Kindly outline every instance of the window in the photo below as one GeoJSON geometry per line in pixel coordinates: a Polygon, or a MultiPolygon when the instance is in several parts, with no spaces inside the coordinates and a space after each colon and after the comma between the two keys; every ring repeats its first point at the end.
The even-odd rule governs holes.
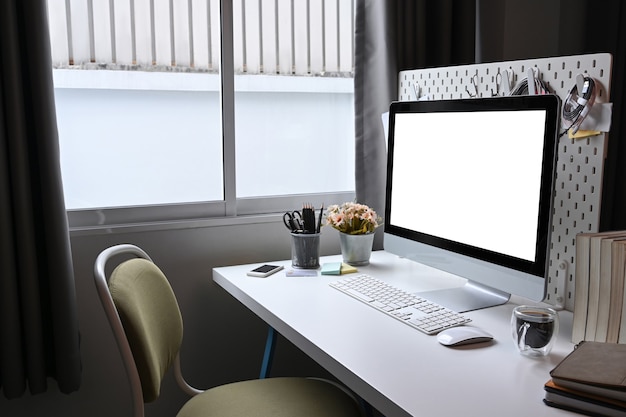
{"type": "Polygon", "coordinates": [[[304,2],[289,0],[169,0],[94,0],[87,2],[72,1],[50,4],[49,13],[57,113],[66,204],[72,226],[264,213],[292,208],[305,201],[320,205],[351,198],[354,189],[353,32],[353,3],[339,0],[311,0],[304,2]]]}

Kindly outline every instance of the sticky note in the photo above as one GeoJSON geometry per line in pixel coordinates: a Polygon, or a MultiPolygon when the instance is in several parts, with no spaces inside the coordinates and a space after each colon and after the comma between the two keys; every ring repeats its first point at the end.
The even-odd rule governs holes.
{"type": "Polygon", "coordinates": [[[321,274],[324,275],[339,275],[341,274],[342,264],[341,262],[332,262],[330,263],[325,263],[322,265],[321,274]]]}
{"type": "Polygon", "coordinates": [[[572,133],[572,132],[571,128],[568,132],[568,137],[571,139],[580,139],[599,135],[603,132],[598,131],[588,130],[579,130],[575,133],[572,133]]]}
{"type": "Polygon", "coordinates": [[[357,268],[353,266],[349,265],[345,263],[342,263],[341,266],[341,274],[346,274],[358,272],[357,268]]]}

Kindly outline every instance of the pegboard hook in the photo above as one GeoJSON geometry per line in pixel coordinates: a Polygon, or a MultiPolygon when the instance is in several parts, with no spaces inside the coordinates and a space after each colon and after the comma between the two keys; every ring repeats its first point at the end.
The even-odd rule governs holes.
{"type": "Polygon", "coordinates": [[[535,95],[539,94],[539,72],[537,68],[531,67],[527,70],[528,93],[530,95],[535,95]]]}
{"type": "Polygon", "coordinates": [[[465,90],[471,98],[474,98],[478,96],[478,74],[476,73],[470,78],[470,82],[473,86],[474,90],[474,94],[472,94],[469,90],[467,86],[466,85],[465,90]]]}
{"type": "Polygon", "coordinates": [[[416,102],[417,101],[420,99],[420,95],[421,89],[419,83],[414,81],[412,85],[415,97],[416,102]]]}
{"type": "Polygon", "coordinates": [[[493,88],[491,89],[492,95],[492,97],[495,97],[500,96],[500,86],[502,82],[502,75],[499,70],[498,71],[495,78],[495,83],[496,91],[494,94],[493,88]]]}
{"type": "Polygon", "coordinates": [[[512,70],[504,70],[504,76],[502,80],[502,92],[503,96],[507,96],[511,95],[511,90],[514,84],[514,74],[512,70]]]}

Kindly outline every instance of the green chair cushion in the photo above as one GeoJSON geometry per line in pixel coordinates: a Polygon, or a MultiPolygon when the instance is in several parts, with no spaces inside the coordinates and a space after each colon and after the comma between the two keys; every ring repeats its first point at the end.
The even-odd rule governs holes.
{"type": "Polygon", "coordinates": [[[334,417],[344,417],[361,416],[360,409],[355,401],[343,391],[330,383],[315,379],[284,377],[278,378],[271,378],[238,382],[216,387],[194,397],[184,405],[176,417],[334,417]]]}
{"type": "Polygon", "coordinates": [[[155,264],[147,260],[138,258],[129,260],[121,264],[112,272],[109,282],[109,288],[130,345],[140,378],[145,402],[154,401],[159,395],[162,378],[174,361],[182,343],[183,331],[182,319],[176,298],[166,277],[155,264]]]}

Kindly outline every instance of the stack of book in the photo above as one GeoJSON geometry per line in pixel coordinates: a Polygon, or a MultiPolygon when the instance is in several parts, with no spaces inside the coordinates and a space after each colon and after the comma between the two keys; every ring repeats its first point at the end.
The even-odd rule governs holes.
{"type": "Polygon", "coordinates": [[[545,392],[544,401],[547,405],[593,416],[626,417],[626,345],[622,344],[582,341],[575,350],[564,359],[550,372],[551,378],[544,386],[545,392]]]}
{"type": "Polygon", "coordinates": [[[626,299],[625,295],[626,257],[626,231],[611,231],[596,233],[579,233],[575,239],[575,280],[574,313],[572,336],[572,342],[576,344],[583,340],[614,343],[626,343],[626,310],[624,306],[626,299]]]}

